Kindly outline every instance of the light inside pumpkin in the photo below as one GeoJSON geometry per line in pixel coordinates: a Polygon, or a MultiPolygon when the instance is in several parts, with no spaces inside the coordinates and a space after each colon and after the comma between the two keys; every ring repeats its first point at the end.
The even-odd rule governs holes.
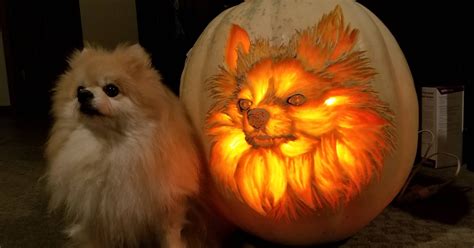
{"type": "Polygon", "coordinates": [[[213,139],[210,161],[210,170],[216,184],[224,194],[236,197],[262,215],[277,218],[285,216],[296,218],[309,211],[313,211],[328,206],[334,208],[349,201],[361,191],[382,168],[385,154],[393,149],[393,127],[391,111],[371,88],[370,83],[375,73],[361,51],[353,50],[357,32],[344,25],[341,9],[337,6],[334,11],[324,16],[318,25],[295,35],[295,40],[286,46],[270,46],[269,42],[260,40],[251,43],[244,29],[234,25],[227,45],[226,66],[214,82],[216,103],[210,111],[207,119],[208,133],[213,139]]]}
{"type": "Polygon", "coordinates": [[[328,98],[327,101],[326,99],[324,103],[329,106],[333,105],[337,100],[337,98],[333,97],[328,98]]]}

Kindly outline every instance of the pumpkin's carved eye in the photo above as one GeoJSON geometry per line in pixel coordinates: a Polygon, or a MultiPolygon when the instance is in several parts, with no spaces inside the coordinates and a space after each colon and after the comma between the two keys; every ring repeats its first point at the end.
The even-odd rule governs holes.
{"type": "Polygon", "coordinates": [[[249,109],[253,102],[247,99],[239,99],[238,104],[238,108],[239,106],[240,111],[245,111],[249,109]]]}
{"type": "Polygon", "coordinates": [[[306,101],[306,97],[304,95],[300,94],[294,94],[287,99],[287,103],[294,106],[299,106],[305,103],[306,101]]]}

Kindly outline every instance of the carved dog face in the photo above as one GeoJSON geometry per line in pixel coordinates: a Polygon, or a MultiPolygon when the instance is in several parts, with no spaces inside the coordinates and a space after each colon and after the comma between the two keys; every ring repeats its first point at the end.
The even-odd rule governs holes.
{"type": "Polygon", "coordinates": [[[228,39],[225,64],[220,73],[209,81],[213,96],[217,100],[207,116],[207,132],[212,138],[210,165],[211,174],[222,192],[234,195],[260,214],[277,218],[284,216],[296,217],[305,212],[328,206],[335,207],[352,199],[382,168],[385,154],[393,149],[393,116],[387,104],[380,100],[370,84],[375,74],[363,52],[355,49],[358,31],[344,24],[342,12],[338,5],[329,15],[324,15],[317,25],[297,33],[289,43],[281,46],[271,46],[268,40],[259,39],[251,41],[246,31],[234,24],[228,39]]]}

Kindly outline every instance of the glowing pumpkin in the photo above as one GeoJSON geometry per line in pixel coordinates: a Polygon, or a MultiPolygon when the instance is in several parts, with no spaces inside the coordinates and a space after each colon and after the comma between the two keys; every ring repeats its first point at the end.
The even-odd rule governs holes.
{"type": "Polygon", "coordinates": [[[214,205],[229,220],[244,229],[266,239],[287,244],[312,244],[342,239],[354,233],[370,221],[392,200],[403,184],[410,170],[416,151],[418,119],[416,96],[411,75],[403,55],[396,42],[384,25],[370,11],[351,0],[321,1],[255,0],[245,2],[219,15],[206,29],[190,52],[182,77],[181,96],[187,107],[194,123],[201,131],[201,137],[208,155],[214,205]]]}

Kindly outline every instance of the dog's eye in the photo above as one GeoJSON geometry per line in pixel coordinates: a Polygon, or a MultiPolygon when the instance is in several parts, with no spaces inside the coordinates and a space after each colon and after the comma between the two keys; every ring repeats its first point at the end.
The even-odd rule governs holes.
{"type": "Polygon", "coordinates": [[[119,92],[119,88],[116,85],[112,84],[108,84],[103,87],[103,91],[108,95],[106,96],[113,97],[114,97],[118,95],[120,91],[119,92]]]}
{"type": "Polygon", "coordinates": [[[294,106],[299,106],[305,103],[306,101],[306,97],[304,95],[300,94],[296,94],[291,96],[287,99],[287,101],[288,103],[294,106]]]}
{"type": "Polygon", "coordinates": [[[245,111],[249,109],[252,104],[252,101],[245,99],[239,99],[238,104],[238,106],[241,111],[245,111]]]}

